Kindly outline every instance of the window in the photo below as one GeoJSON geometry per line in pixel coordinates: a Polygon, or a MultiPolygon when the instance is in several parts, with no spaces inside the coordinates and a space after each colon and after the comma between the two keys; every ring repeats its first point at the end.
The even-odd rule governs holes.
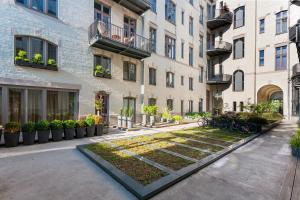
{"type": "Polygon", "coordinates": [[[192,37],[193,35],[193,17],[189,17],[189,33],[192,37]]]}
{"type": "Polygon", "coordinates": [[[156,104],[156,99],[154,98],[149,98],[148,101],[148,105],[151,106],[155,106],[156,104]]]}
{"type": "Polygon", "coordinates": [[[239,92],[244,90],[244,75],[243,71],[239,70],[238,70],[234,72],[233,77],[233,91],[239,92]]]}
{"type": "Polygon", "coordinates": [[[189,65],[192,66],[193,66],[193,48],[191,47],[189,47],[189,65]]]}
{"type": "Polygon", "coordinates": [[[194,5],[194,1],[193,0],[189,0],[189,3],[192,5],[194,5]]]}
{"type": "Polygon", "coordinates": [[[38,11],[43,13],[48,14],[52,16],[57,16],[57,9],[58,5],[57,4],[57,0],[17,0],[15,1],[19,4],[21,4],[27,7],[38,11]]]}
{"type": "Polygon", "coordinates": [[[156,13],[156,0],[151,0],[150,2],[151,6],[151,10],[156,13]]]}
{"type": "Polygon", "coordinates": [[[149,85],[156,85],[156,69],[154,68],[149,68],[149,85]]]}
{"type": "Polygon", "coordinates": [[[189,100],[189,112],[193,112],[193,101],[191,100],[189,100]]]}
{"type": "Polygon", "coordinates": [[[237,104],[234,100],[233,105],[233,111],[236,112],[237,110],[237,104]]]}
{"type": "Polygon", "coordinates": [[[167,99],[167,107],[169,111],[172,111],[173,109],[173,99],[167,99]]]}
{"type": "Polygon", "coordinates": [[[234,59],[239,59],[244,57],[244,38],[238,38],[240,39],[235,39],[233,43],[234,43],[234,48],[233,46],[234,50],[233,48],[234,52],[234,59]]]}
{"type": "Polygon", "coordinates": [[[203,37],[201,34],[199,37],[200,38],[199,41],[199,57],[203,58],[204,52],[204,44],[203,40],[204,42],[203,37]]]}
{"type": "Polygon", "coordinates": [[[198,112],[203,112],[203,98],[200,98],[199,103],[199,108],[198,112]]]}
{"type": "Polygon", "coordinates": [[[183,87],[184,83],[184,76],[181,76],[181,84],[183,87]]]}
{"type": "Polygon", "coordinates": [[[184,56],[184,42],[181,42],[181,57],[183,60],[184,56]]]}
{"type": "Polygon", "coordinates": [[[97,76],[101,76],[105,74],[111,74],[111,58],[106,57],[106,56],[95,55],[94,58],[94,73],[95,71],[94,75],[97,76]],[[99,65],[101,68],[98,72],[99,65]],[[97,68],[97,72],[96,70],[97,68]]]}
{"type": "Polygon", "coordinates": [[[189,80],[189,90],[192,91],[193,91],[193,78],[190,77],[189,80]]]}
{"type": "Polygon", "coordinates": [[[42,101],[41,103],[42,95],[42,91],[40,90],[28,90],[28,99],[27,103],[28,103],[27,107],[28,111],[27,110],[28,116],[28,121],[35,122],[36,122],[42,119],[42,101]]]}
{"type": "Polygon", "coordinates": [[[184,24],[184,11],[182,11],[181,14],[181,22],[183,26],[184,24]]]}
{"type": "Polygon", "coordinates": [[[276,34],[287,33],[287,11],[282,11],[278,13],[276,15],[276,34]]]}
{"type": "Polygon", "coordinates": [[[203,83],[204,76],[204,72],[203,67],[200,67],[200,71],[199,80],[200,83],[203,83]]]}
{"type": "Polygon", "coordinates": [[[234,28],[238,28],[244,26],[245,14],[245,7],[243,6],[241,7],[240,7],[234,10],[234,28]]]}
{"type": "Polygon", "coordinates": [[[124,16],[124,20],[123,18],[124,24],[124,37],[128,38],[136,35],[136,19],[130,18],[132,17],[124,16]]]}
{"type": "Polygon", "coordinates": [[[123,108],[127,108],[132,110],[133,112],[133,119],[135,122],[136,116],[136,99],[132,97],[126,97],[124,98],[123,99],[123,108]]]}
{"type": "Polygon", "coordinates": [[[54,91],[49,91],[51,90],[47,91],[47,120],[55,120],[53,119],[65,120],[74,119],[75,117],[75,98],[76,94],[74,92],[54,91]]]}
{"type": "Polygon", "coordinates": [[[134,81],[135,83],[136,79],[136,65],[132,63],[128,62],[124,62],[123,65],[123,80],[134,81]]]}
{"type": "Polygon", "coordinates": [[[200,13],[199,20],[200,24],[202,24],[203,26],[204,20],[204,10],[202,6],[200,6],[200,13]]]}
{"type": "Polygon", "coordinates": [[[15,56],[17,56],[20,50],[25,51],[26,51],[27,55],[26,56],[29,61],[33,62],[33,57],[34,59],[35,54],[40,54],[42,57],[42,61],[37,64],[42,65],[47,65],[49,59],[54,59],[56,63],[57,59],[57,45],[56,45],[45,40],[33,37],[23,36],[16,36],[15,41],[15,56]]]}
{"type": "Polygon", "coordinates": [[[181,115],[183,116],[184,114],[184,101],[182,99],[180,102],[181,115]]]}
{"type": "Polygon", "coordinates": [[[110,7],[107,6],[101,3],[97,2],[95,2],[94,5],[94,19],[97,20],[107,23],[110,23],[111,19],[110,15],[111,11],[110,12],[110,7]]]}
{"type": "Polygon", "coordinates": [[[259,66],[264,66],[264,50],[259,50],[259,66]]]}
{"type": "Polygon", "coordinates": [[[240,107],[239,105],[240,109],[240,112],[243,112],[244,108],[244,102],[240,102],[240,107]]]}
{"type": "Polygon", "coordinates": [[[216,5],[212,5],[208,3],[207,4],[207,17],[209,20],[215,18],[215,15],[216,5]]]}
{"type": "Polygon", "coordinates": [[[166,87],[174,88],[174,73],[170,72],[167,72],[166,75],[166,87]]]}
{"type": "Polygon", "coordinates": [[[259,33],[264,33],[265,31],[265,19],[260,19],[259,22],[259,33]]]}
{"type": "Polygon", "coordinates": [[[172,0],[166,0],[165,5],[165,19],[171,23],[173,23],[175,26],[176,18],[176,7],[175,2],[174,4],[172,0]]]}
{"type": "Polygon", "coordinates": [[[275,50],[275,69],[278,70],[285,70],[287,67],[287,46],[283,46],[279,47],[276,47],[275,50]]]}
{"type": "Polygon", "coordinates": [[[22,102],[22,100],[24,96],[24,90],[18,89],[9,89],[9,121],[14,122],[16,122],[20,123],[24,122],[24,106],[22,102]]]}
{"type": "Polygon", "coordinates": [[[156,29],[155,29],[151,27],[150,28],[150,33],[151,47],[151,51],[155,53],[156,51],[156,43],[157,33],[156,29]]]}
{"type": "Polygon", "coordinates": [[[176,40],[166,35],[165,38],[165,56],[166,56],[172,59],[175,59],[176,55],[176,40]]]}

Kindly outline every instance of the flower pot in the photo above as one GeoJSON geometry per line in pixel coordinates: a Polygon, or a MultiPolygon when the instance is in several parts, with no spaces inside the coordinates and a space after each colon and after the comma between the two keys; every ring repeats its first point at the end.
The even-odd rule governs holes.
{"type": "Polygon", "coordinates": [[[52,136],[52,140],[55,141],[61,141],[63,137],[63,134],[64,130],[62,129],[59,129],[55,130],[51,130],[52,136]]]}
{"type": "Polygon", "coordinates": [[[75,128],[71,128],[69,129],[65,129],[64,139],[66,140],[70,140],[74,139],[75,132],[75,128]]]}
{"type": "Polygon", "coordinates": [[[41,143],[47,143],[49,140],[50,130],[45,130],[41,131],[37,131],[38,133],[38,142],[41,143]]]}
{"type": "Polygon", "coordinates": [[[103,124],[100,124],[96,125],[96,135],[99,136],[103,135],[103,124]]]}
{"type": "Polygon", "coordinates": [[[147,124],[147,115],[143,114],[145,115],[142,115],[142,126],[146,126],[147,124]]]}
{"type": "Polygon", "coordinates": [[[23,144],[26,145],[33,145],[35,141],[36,132],[35,131],[30,133],[28,132],[22,132],[23,140],[23,144]]]}
{"type": "Polygon", "coordinates": [[[102,130],[103,134],[107,134],[109,131],[109,124],[103,124],[102,130]]]}
{"type": "Polygon", "coordinates": [[[127,128],[130,129],[134,126],[133,125],[132,117],[127,117],[127,128]]]}
{"type": "Polygon", "coordinates": [[[118,128],[121,128],[122,126],[122,116],[118,116],[117,118],[118,122],[118,128]]]}
{"type": "Polygon", "coordinates": [[[155,116],[150,116],[150,126],[156,125],[155,124],[155,116]]]}
{"type": "Polygon", "coordinates": [[[87,137],[91,137],[95,136],[95,125],[91,125],[93,126],[88,126],[87,129],[87,137]]]}
{"type": "Polygon", "coordinates": [[[291,150],[292,148],[292,155],[298,158],[300,158],[300,148],[296,148],[292,147],[291,150]]]}
{"type": "Polygon", "coordinates": [[[18,145],[19,141],[20,134],[19,132],[17,133],[4,133],[4,139],[6,148],[7,147],[16,147],[18,145]]]}
{"type": "Polygon", "coordinates": [[[85,136],[86,132],[86,127],[79,127],[81,128],[76,128],[76,138],[83,138],[85,136]]]}

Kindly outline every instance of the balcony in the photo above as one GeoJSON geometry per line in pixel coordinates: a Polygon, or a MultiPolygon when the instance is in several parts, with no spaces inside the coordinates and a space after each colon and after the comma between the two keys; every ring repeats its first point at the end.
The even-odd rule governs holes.
{"type": "Polygon", "coordinates": [[[217,41],[211,44],[208,43],[207,51],[207,55],[211,57],[223,55],[230,54],[232,51],[232,44],[227,42],[221,41],[217,41]]]}
{"type": "Polygon", "coordinates": [[[149,1],[150,0],[112,0],[115,2],[132,11],[140,15],[147,11],[149,8],[150,10],[151,5],[149,1]]]}
{"type": "Polygon", "coordinates": [[[299,89],[300,85],[300,63],[298,63],[294,65],[292,69],[293,69],[292,78],[293,85],[294,87],[298,87],[299,89]]]}
{"type": "Polygon", "coordinates": [[[214,85],[229,84],[231,83],[232,75],[224,74],[221,74],[217,75],[209,75],[207,78],[207,84],[210,85],[214,85]]]}
{"type": "Polygon", "coordinates": [[[294,25],[294,26],[289,29],[289,37],[290,41],[296,43],[296,47],[298,52],[299,63],[300,61],[300,20],[298,20],[298,23],[294,25]]]}
{"type": "Polygon", "coordinates": [[[207,25],[207,27],[211,30],[212,30],[225,26],[230,26],[232,23],[233,16],[232,12],[230,12],[227,8],[223,8],[223,9],[216,10],[220,14],[217,17],[213,16],[208,16],[207,25]]]}
{"type": "Polygon", "coordinates": [[[299,6],[300,6],[300,0],[290,0],[291,4],[293,4],[299,6]]]}
{"type": "Polygon", "coordinates": [[[95,21],[89,28],[89,41],[91,46],[102,49],[112,52],[121,54],[130,57],[137,59],[143,59],[151,56],[150,45],[150,40],[143,37],[137,34],[132,33],[128,30],[109,23],[105,23],[101,21],[95,21]]]}

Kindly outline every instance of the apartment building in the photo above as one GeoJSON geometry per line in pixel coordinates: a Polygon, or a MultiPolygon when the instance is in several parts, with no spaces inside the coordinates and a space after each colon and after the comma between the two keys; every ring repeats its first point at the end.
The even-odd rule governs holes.
{"type": "Polygon", "coordinates": [[[130,107],[134,109],[134,117],[136,122],[140,121],[142,104],[157,104],[161,109],[169,107],[175,113],[184,113],[190,111],[200,111],[205,110],[205,73],[206,59],[204,42],[206,35],[204,18],[205,6],[205,1],[166,0],[166,2],[141,0],[88,0],[84,1],[76,0],[72,1],[52,0],[2,0],[0,4],[0,16],[1,20],[0,33],[0,69],[0,118],[1,124],[11,121],[25,122],[46,119],[70,119],[96,112],[95,105],[95,100],[100,100],[103,108],[101,113],[105,119],[113,124],[122,107],[130,107]]]}
{"type": "Polygon", "coordinates": [[[297,58],[297,50],[295,45],[291,45],[289,41],[289,28],[299,17],[299,7],[286,0],[266,1],[237,1],[224,1],[208,2],[208,10],[213,9],[209,12],[207,24],[208,27],[207,32],[208,48],[207,52],[208,58],[208,82],[210,93],[210,98],[211,108],[213,112],[218,113],[226,111],[243,111],[244,105],[251,103],[258,103],[273,100],[277,100],[281,101],[283,105],[280,111],[287,117],[297,114],[298,99],[292,86],[291,81],[292,66],[299,62],[297,58]]]}

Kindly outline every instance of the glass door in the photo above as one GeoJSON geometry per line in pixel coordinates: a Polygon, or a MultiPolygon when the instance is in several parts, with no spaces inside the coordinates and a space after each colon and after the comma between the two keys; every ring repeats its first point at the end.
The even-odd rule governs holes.
{"type": "Polygon", "coordinates": [[[108,123],[109,121],[109,95],[105,93],[101,92],[100,92],[96,94],[95,101],[95,113],[102,116],[104,122],[108,123]]]}
{"type": "Polygon", "coordinates": [[[127,98],[123,98],[123,108],[125,108],[132,109],[133,111],[133,120],[135,123],[136,119],[136,99],[132,97],[125,97],[127,98]]]}

